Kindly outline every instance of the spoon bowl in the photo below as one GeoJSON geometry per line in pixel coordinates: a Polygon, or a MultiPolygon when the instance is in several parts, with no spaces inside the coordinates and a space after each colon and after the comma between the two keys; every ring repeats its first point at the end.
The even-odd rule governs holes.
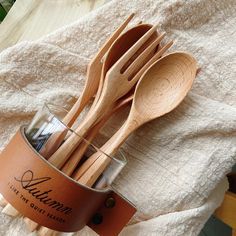
{"type": "Polygon", "coordinates": [[[179,104],[184,98],[187,94],[191,87],[195,78],[197,68],[197,64],[195,59],[190,55],[186,53],[182,52],[178,52],[167,55],[160,60],[153,64],[146,72],[143,77],[138,84],[136,89],[133,107],[138,114],[142,114],[142,119],[146,119],[151,120],[163,115],[169,112],[179,105],[179,104]]]}

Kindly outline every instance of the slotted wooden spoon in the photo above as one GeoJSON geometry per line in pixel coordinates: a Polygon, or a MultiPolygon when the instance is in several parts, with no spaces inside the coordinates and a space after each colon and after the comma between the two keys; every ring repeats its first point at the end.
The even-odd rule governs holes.
{"type": "Polygon", "coordinates": [[[65,117],[62,121],[70,127],[84,108],[95,94],[97,91],[100,79],[101,72],[102,68],[102,59],[104,56],[108,51],[111,46],[116,40],[134,16],[133,12],[119,27],[111,36],[100,49],[98,52],[88,65],[87,74],[85,85],[81,94],[79,98],[70,111],[65,117]]]}

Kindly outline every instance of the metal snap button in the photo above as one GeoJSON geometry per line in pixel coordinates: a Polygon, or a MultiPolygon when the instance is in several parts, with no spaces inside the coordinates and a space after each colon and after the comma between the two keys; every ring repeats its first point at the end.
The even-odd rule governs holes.
{"type": "Polygon", "coordinates": [[[92,221],[92,223],[96,225],[101,224],[103,220],[103,216],[99,213],[97,213],[93,216],[92,221]]]}
{"type": "Polygon", "coordinates": [[[105,207],[109,208],[113,208],[114,207],[116,203],[114,198],[112,197],[110,197],[106,199],[105,203],[105,207]]]}

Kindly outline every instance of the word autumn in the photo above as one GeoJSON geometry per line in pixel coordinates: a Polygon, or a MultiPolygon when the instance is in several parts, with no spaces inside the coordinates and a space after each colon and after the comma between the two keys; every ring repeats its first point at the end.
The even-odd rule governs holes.
{"type": "Polygon", "coordinates": [[[44,204],[49,206],[54,209],[67,215],[71,213],[72,212],[72,208],[65,206],[64,205],[64,204],[51,198],[50,199],[49,194],[53,191],[51,190],[44,191],[40,190],[40,185],[45,182],[50,181],[51,178],[50,177],[46,177],[36,178],[35,179],[33,171],[29,170],[23,173],[23,175],[19,179],[15,177],[15,179],[16,181],[21,183],[22,188],[25,190],[36,199],[43,203],[44,204]]]}

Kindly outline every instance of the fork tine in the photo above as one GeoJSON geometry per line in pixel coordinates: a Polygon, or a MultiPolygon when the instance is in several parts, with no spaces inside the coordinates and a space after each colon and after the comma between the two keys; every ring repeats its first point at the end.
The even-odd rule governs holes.
{"type": "Polygon", "coordinates": [[[146,58],[155,48],[161,41],[164,37],[165,37],[166,33],[162,33],[159,37],[152,42],[141,54],[137,57],[127,69],[124,73],[124,74],[128,76],[128,77],[136,71],[134,70],[136,70],[141,67],[143,63],[146,58]]]}
{"type": "Polygon", "coordinates": [[[160,50],[156,52],[154,56],[145,64],[131,80],[130,83],[132,83],[134,85],[140,78],[147,69],[156,61],[172,46],[174,42],[173,41],[172,39],[171,41],[164,45],[160,50]]]}
{"type": "Polygon", "coordinates": [[[96,58],[101,58],[105,55],[107,51],[113,43],[115,41],[125,28],[132,19],[134,17],[135,13],[132,13],[119,27],[110,37],[103,45],[99,51],[96,56],[96,58]]]}
{"type": "Polygon", "coordinates": [[[116,68],[117,70],[121,70],[121,69],[125,64],[139,49],[151,36],[156,30],[158,26],[156,25],[155,25],[142,36],[127,52],[113,65],[113,68],[116,68]]]}

